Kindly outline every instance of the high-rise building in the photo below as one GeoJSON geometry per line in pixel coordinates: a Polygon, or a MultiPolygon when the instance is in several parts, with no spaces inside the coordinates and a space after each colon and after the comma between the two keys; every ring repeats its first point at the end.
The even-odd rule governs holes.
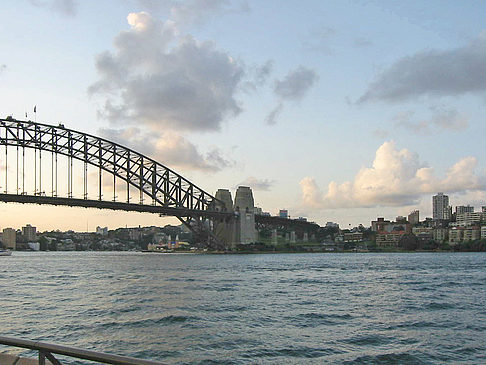
{"type": "Polygon", "coordinates": [[[282,218],[288,218],[288,210],[285,210],[283,209],[279,211],[279,217],[282,218]]]}
{"type": "Polygon", "coordinates": [[[465,206],[456,206],[455,211],[456,215],[458,214],[469,213],[473,213],[474,211],[474,207],[469,205],[465,206]]]}
{"type": "Polygon", "coordinates": [[[11,228],[4,228],[3,231],[2,238],[3,246],[9,249],[13,249],[14,251],[16,248],[16,230],[15,230],[11,228]]]}
{"type": "Polygon", "coordinates": [[[413,225],[418,224],[420,220],[419,219],[419,210],[413,210],[408,216],[408,222],[413,225]]]}
{"type": "Polygon", "coordinates": [[[37,240],[36,233],[36,227],[34,227],[29,224],[28,224],[24,227],[22,227],[22,235],[27,241],[28,242],[34,242],[37,240]]]}
{"type": "Polygon", "coordinates": [[[450,215],[447,219],[449,207],[449,197],[441,192],[440,191],[437,195],[433,196],[432,200],[433,206],[433,219],[436,220],[450,219],[450,215]]]}

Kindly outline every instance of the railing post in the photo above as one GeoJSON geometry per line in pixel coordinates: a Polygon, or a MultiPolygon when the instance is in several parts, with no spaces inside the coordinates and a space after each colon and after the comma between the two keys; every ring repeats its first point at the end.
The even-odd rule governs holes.
{"type": "Polygon", "coordinates": [[[45,356],[44,352],[39,350],[38,356],[39,360],[39,365],[45,365],[45,356]]]}

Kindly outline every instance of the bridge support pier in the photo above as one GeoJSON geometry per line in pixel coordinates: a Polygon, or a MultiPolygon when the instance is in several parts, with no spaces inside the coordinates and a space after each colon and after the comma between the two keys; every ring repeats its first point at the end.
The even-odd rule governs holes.
{"type": "Polygon", "coordinates": [[[273,229],[272,232],[271,241],[272,245],[276,246],[278,243],[278,238],[277,229],[273,229]]]}

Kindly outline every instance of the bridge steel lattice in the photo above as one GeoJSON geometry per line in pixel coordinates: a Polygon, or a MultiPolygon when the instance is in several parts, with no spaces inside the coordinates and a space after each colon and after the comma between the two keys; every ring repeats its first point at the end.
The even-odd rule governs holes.
{"type": "Polygon", "coordinates": [[[5,175],[1,185],[5,185],[4,193],[0,195],[0,201],[75,206],[155,213],[176,217],[213,248],[224,249],[225,245],[211,232],[209,219],[233,219],[233,214],[227,212],[224,203],[169,168],[146,156],[131,149],[99,137],[66,128],[62,124],[55,126],[28,121],[22,121],[9,118],[0,120],[0,145],[5,146],[5,175]],[[74,160],[81,161],[84,167],[83,174],[83,199],[77,199],[73,195],[74,160]],[[67,157],[67,196],[58,196],[58,159],[61,155],[67,157]],[[25,149],[34,149],[34,194],[28,193],[25,188],[26,171],[32,171],[31,166],[25,167],[25,149]],[[14,148],[14,159],[16,166],[16,194],[11,194],[7,191],[9,171],[9,146],[14,148]],[[98,170],[98,188],[96,199],[88,199],[88,165],[93,166],[98,170]],[[50,157],[50,186],[52,190],[46,194],[42,189],[42,163],[46,164],[45,157],[46,152],[50,157]],[[109,173],[113,178],[113,199],[109,201],[103,199],[103,173],[109,173]],[[117,201],[116,190],[116,179],[121,179],[126,185],[126,202],[117,201]],[[134,203],[130,190],[138,190],[138,202],[134,203]],[[150,203],[146,203],[146,196],[150,199],[150,203]]]}

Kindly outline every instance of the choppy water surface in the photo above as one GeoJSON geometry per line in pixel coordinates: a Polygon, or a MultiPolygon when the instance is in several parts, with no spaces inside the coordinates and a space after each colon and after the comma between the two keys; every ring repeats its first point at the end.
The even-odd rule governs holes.
{"type": "Polygon", "coordinates": [[[44,341],[143,358],[150,358],[172,364],[241,364],[342,363],[347,364],[486,363],[486,253],[398,254],[171,255],[136,253],[16,253],[12,256],[0,258],[0,334],[44,341]]]}

